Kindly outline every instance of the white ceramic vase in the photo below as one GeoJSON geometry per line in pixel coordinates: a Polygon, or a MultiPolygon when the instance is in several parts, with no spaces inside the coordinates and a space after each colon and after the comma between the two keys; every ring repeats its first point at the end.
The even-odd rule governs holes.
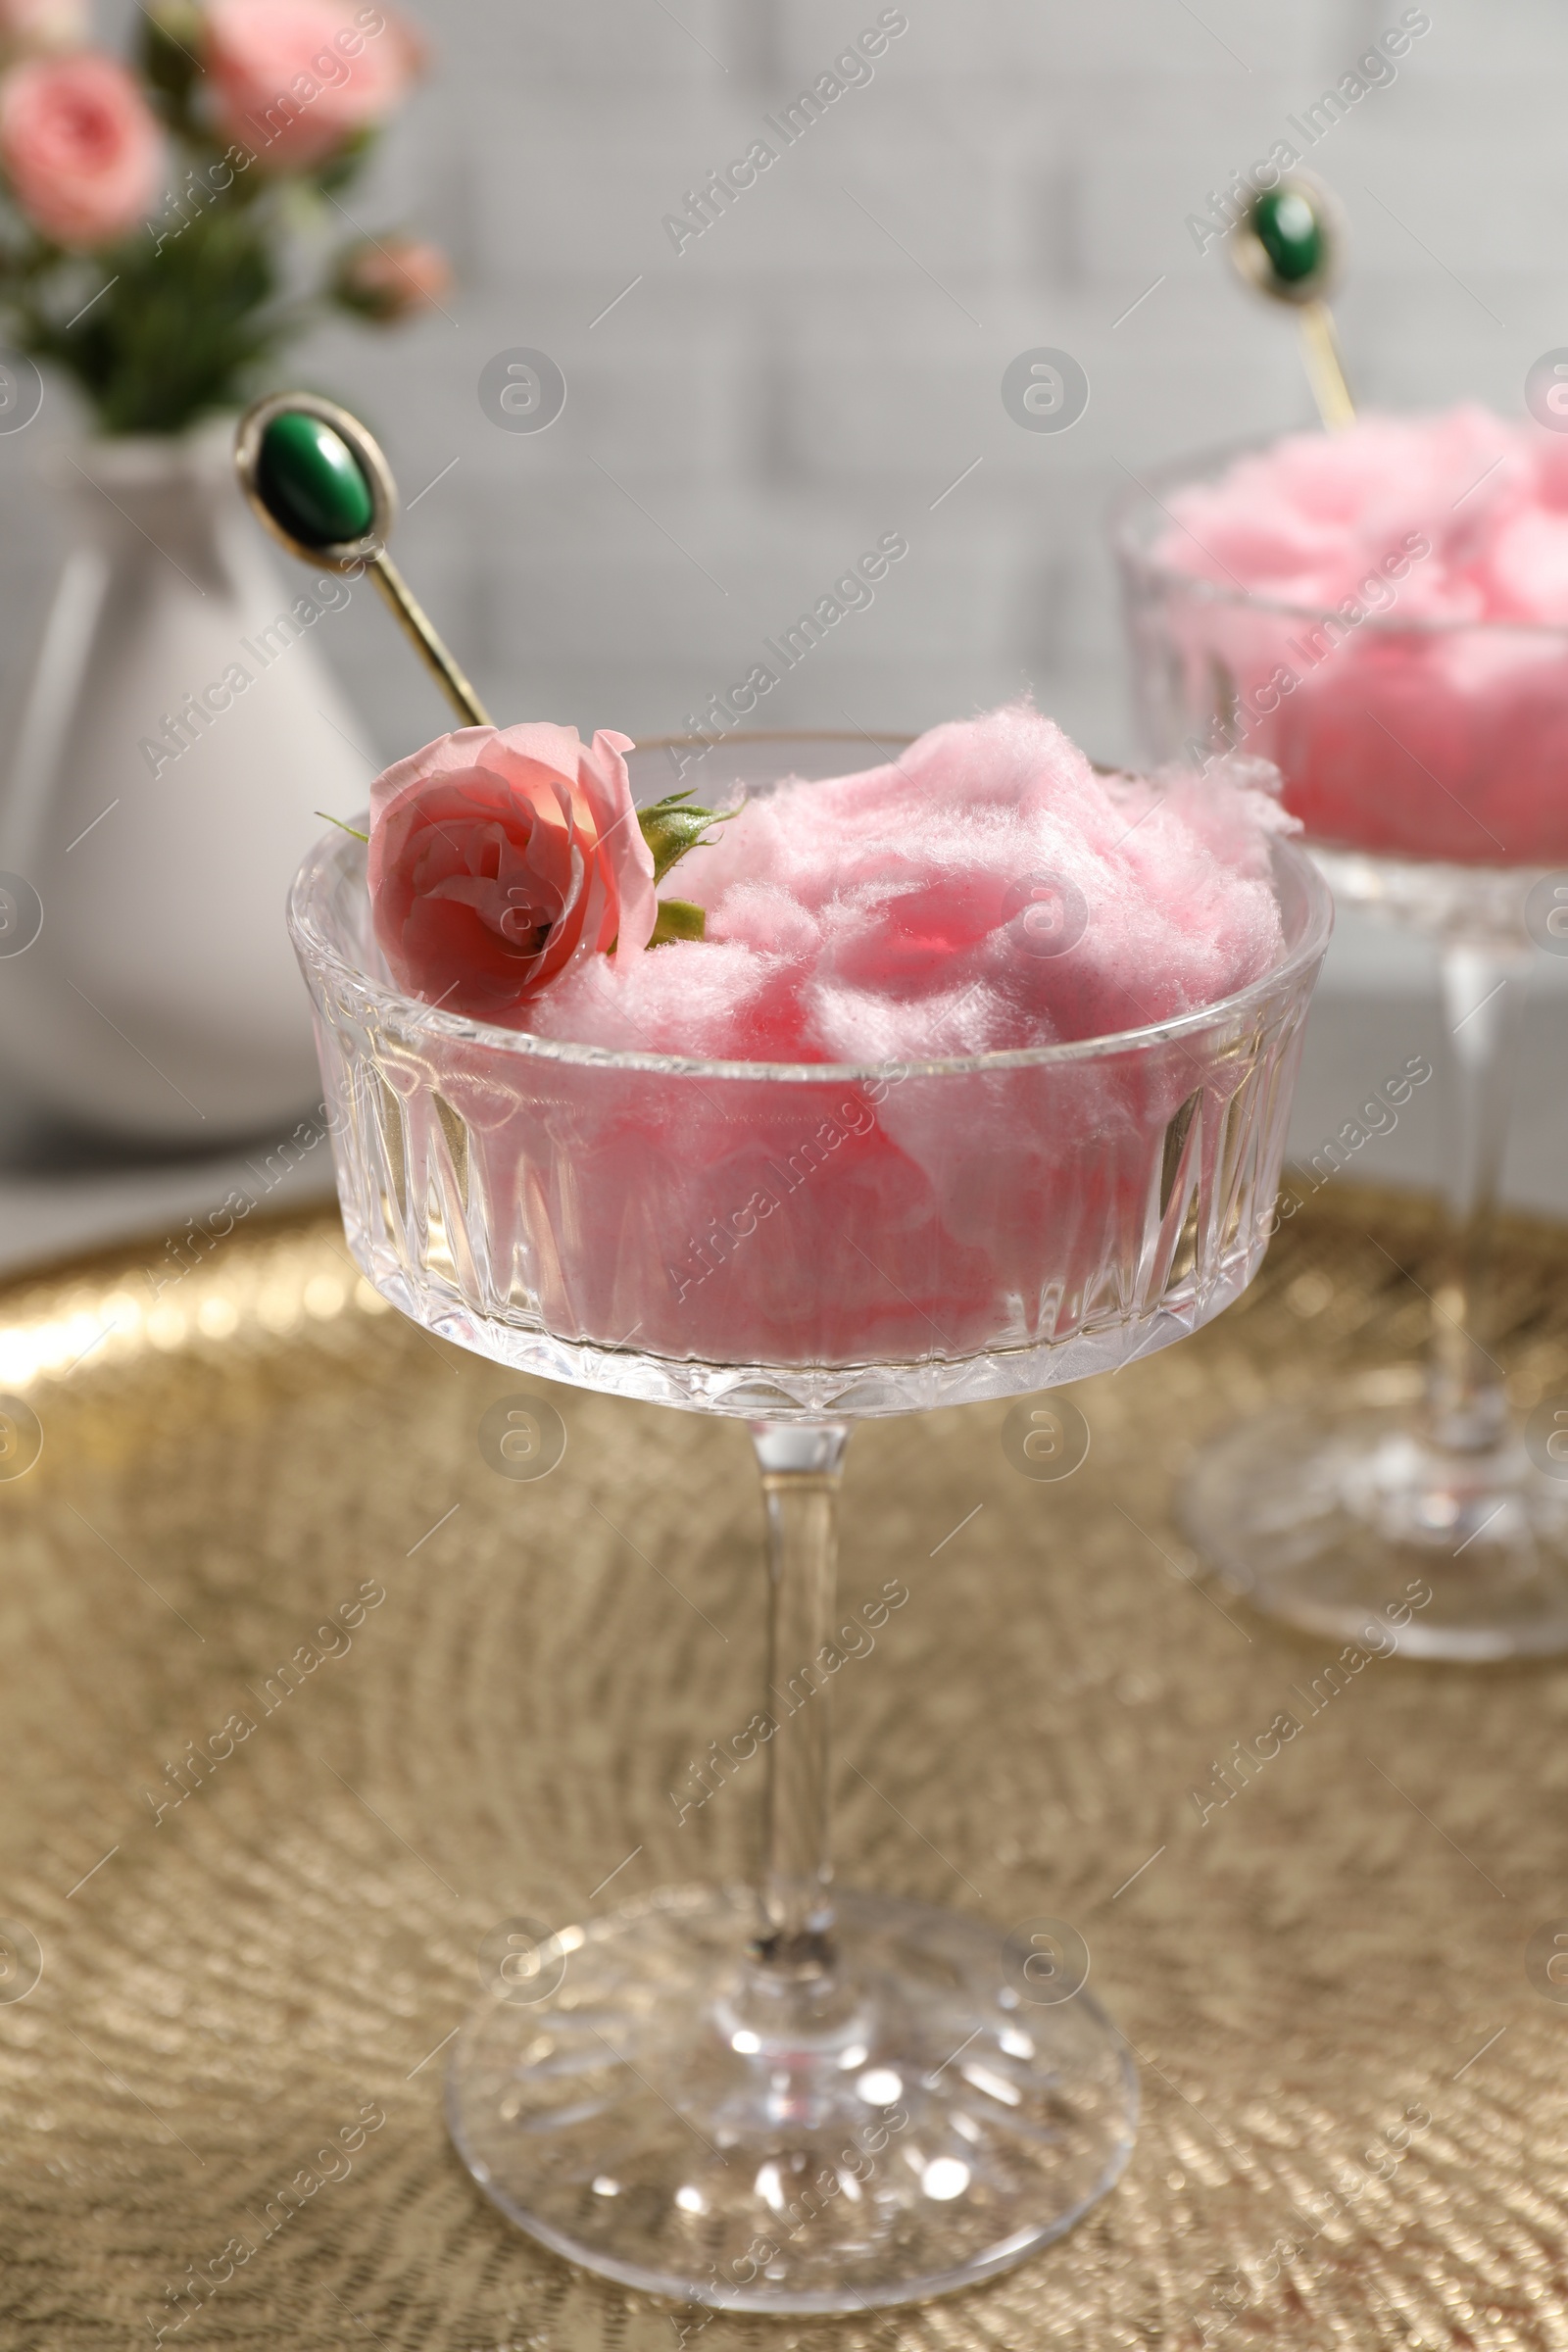
{"type": "Polygon", "coordinates": [[[0,799],[0,872],[22,877],[42,905],[41,928],[22,952],[0,953],[0,1066],[24,1093],[75,1124],[149,1143],[201,1146],[263,1133],[310,1105],[318,1093],[308,1003],[283,927],[290,877],[321,824],[316,810],[346,816],[365,802],[372,766],[322,654],[347,601],[369,590],[299,567],[285,579],[232,481],[230,422],[179,439],[141,438],[80,443],[52,461],[76,525],[0,799]]]}

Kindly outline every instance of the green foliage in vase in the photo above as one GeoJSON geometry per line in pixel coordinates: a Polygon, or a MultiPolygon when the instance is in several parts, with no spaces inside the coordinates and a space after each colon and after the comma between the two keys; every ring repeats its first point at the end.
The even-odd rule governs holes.
{"type": "Polygon", "coordinates": [[[163,250],[130,240],[104,258],[112,281],[75,323],[62,322],[42,301],[14,303],[13,336],[20,347],[73,376],[91,404],[102,431],[111,434],[174,434],[213,412],[231,408],[247,398],[262,368],[305,320],[280,306],[270,238],[248,209],[213,209],[163,250]]]}

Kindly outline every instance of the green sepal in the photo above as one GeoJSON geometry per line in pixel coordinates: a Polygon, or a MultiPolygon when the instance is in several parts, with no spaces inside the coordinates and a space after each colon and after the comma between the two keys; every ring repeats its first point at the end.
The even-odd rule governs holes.
{"type": "Polygon", "coordinates": [[[640,828],[653,854],[656,885],[678,859],[701,842],[710,827],[739,814],[739,808],[716,812],[693,804],[689,787],[638,811],[640,828]]]}
{"type": "Polygon", "coordinates": [[[692,903],[671,899],[658,901],[658,920],[648,944],[650,948],[684,940],[704,940],[706,927],[706,909],[692,903]]]}
{"type": "Polygon", "coordinates": [[[328,812],[318,810],[316,814],[364,843],[368,844],[369,836],[349,825],[328,812]]]}

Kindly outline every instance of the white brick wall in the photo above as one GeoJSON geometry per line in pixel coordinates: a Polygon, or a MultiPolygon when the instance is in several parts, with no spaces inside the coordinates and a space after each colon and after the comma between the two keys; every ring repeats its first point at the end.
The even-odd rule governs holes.
{"type": "MultiPolygon", "coordinates": [[[[676,255],[660,220],[879,16],[872,0],[425,0],[436,73],[351,207],[365,224],[426,223],[450,243],[463,276],[453,315],[384,340],[333,328],[296,366],[374,418],[410,495],[460,460],[407,519],[399,552],[497,710],[668,730],[877,530],[905,528],[912,549],[869,612],[857,614],[771,698],[775,721],[918,725],[1024,683],[1100,752],[1129,748],[1113,598],[1099,517],[1127,475],[1187,447],[1303,420],[1309,410],[1288,324],[1243,298],[1217,250],[1198,254],[1183,220],[1399,17],[1401,0],[907,0],[908,29],[708,233],[676,255]],[[1041,342],[1073,350],[1093,382],[1089,415],[1061,438],[1024,434],[1001,409],[999,378],[1015,352],[1041,342]],[[549,350],[570,385],[566,412],[545,435],[506,434],[480,413],[475,381],[492,353],[519,343],[549,350]],[[977,456],[979,468],[932,513],[931,502],[977,456]]],[[[1366,399],[1423,403],[1469,391],[1516,409],[1527,365],[1568,332],[1568,172],[1558,128],[1568,59],[1568,17],[1546,0],[1432,0],[1433,28],[1312,155],[1352,213],[1356,247],[1341,318],[1355,384],[1366,399]]],[[[0,440],[0,692],[12,699],[29,658],[55,551],[53,515],[29,475],[68,405],[59,399],[29,435],[0,440]]],[[[443,713],[372,602],[361,602],[334,638],[373,749],[393,754],[439,725],[443,713]]]]}

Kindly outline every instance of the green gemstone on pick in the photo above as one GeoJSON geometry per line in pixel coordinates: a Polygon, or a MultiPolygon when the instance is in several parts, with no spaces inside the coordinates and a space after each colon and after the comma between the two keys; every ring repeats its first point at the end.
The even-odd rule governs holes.
{"type": "Polygon", "coordinates": [[[356,455],[340,435],[322,419],[302,411],[286,411],[273,417],[264,431],[257,468],[257,486],[263,503],[281,528],[306,546],[325,548],[359,540],[370,531],[375,514],[371,490],[356,455]]]}
{"type": "Polygon", "coordinates": [[[1298,190],[1285,187],[1261,193],[1252,209],[1250,224],[1279,281],[1296,286],[1317,274],[1326,260],[1323,228],[1309,200],[1298,190]]]}

